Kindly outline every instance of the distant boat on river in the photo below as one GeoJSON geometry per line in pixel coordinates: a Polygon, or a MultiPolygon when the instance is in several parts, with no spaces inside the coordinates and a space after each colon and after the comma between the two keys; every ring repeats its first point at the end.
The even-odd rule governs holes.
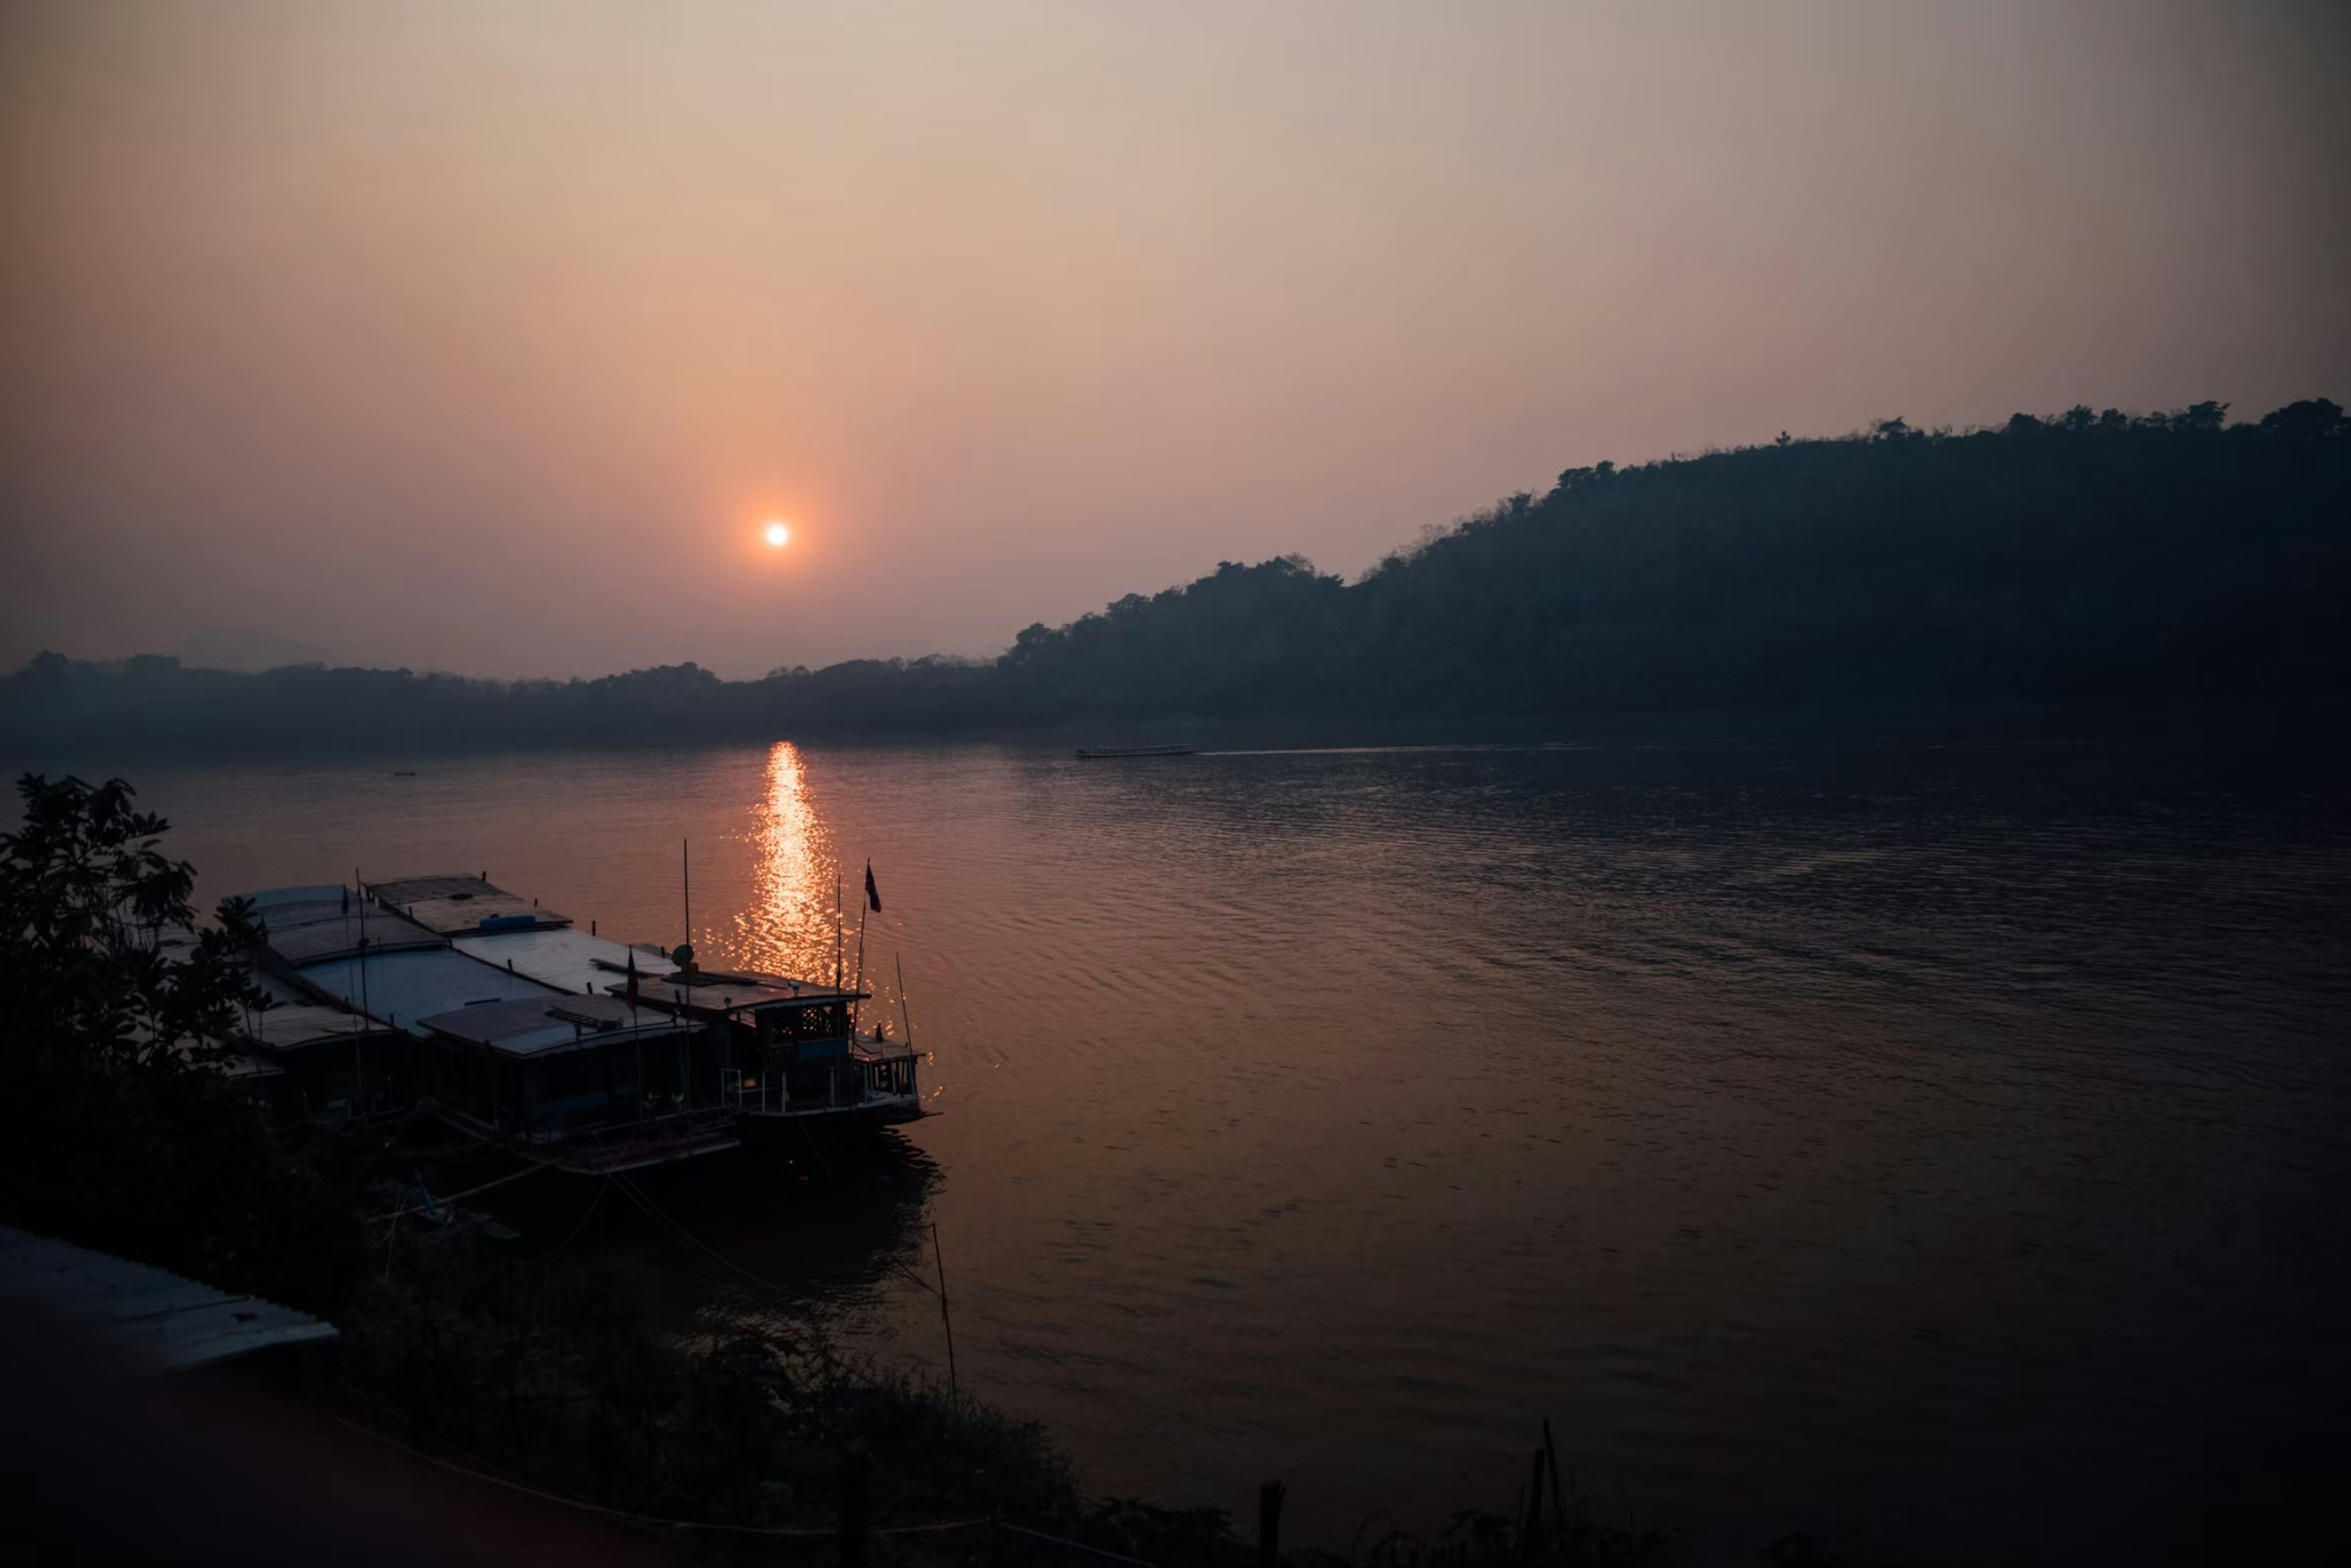
{"type": "Polygon", "coordinates": [[[1179,745],[1096,747],[1078,747],[1075,752],[1076,758],[1082,760],[1114,759],[1185,756],[1195,755],[1196,747],[1179,745]]]}

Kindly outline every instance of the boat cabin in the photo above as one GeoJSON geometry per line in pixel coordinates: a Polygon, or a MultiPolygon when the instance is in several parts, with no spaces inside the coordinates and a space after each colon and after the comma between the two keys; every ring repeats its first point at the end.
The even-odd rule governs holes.
{"type": "Polygon", "coordinates": [[[921,1114],[915,1055],[904,1043],[860,1037],[857,1009],[872,993],[755,972],[684,968],[653,981],[639,980],[639,998],[647,1005],[701,1020],[727,1041],[725,1059],[737,1069],[736,1089],[744,1115],[761,1119],[850,1115],[869,1120],[901,1121],[921,1114]]]}
{"type": "Polygon", "coordinates": [[[583,1174],[608,1174],[734,1147],[736,1109],[726,1096],[702,1030],[661,1012],[633,1009],[616,997],[552,996],[464,1007],[421,1020],[420,1075],[444,1113],[529,1157],[583,1174]]]}
{"type": "MultiPolygon", "coordinates": [[[[252,997],[239,1001],[228,1036],[232,1052],[209,1063],[267,1115],[281,1121],[340,1121],[403,1111],[411,1103],[402,1080],[406,1053],[402,1037],[343,1005],[323,1001],[283,976],[292,969],[266,947],[246,956],[252,997]]],[[[204,940],[193,927],[174,925],[155,932],[152,949],[165,963],[187,962],[204,940]]],[[[331,911],[336,888],[291,890],[331,911]]],[[[324,927],[298,919],[288,923],[316,945],[324,927]]]]}
{"type": "Polygon", "coordinates": [[[254,1080],[274,1114],[287,1121],[339,1120],[383,1114],[406,1109],[413,1101],[407,1079],[410,1055],[405,1036],[347,1007],[319,1001],[277,976],[260,973],[253,981],[267,1006],[245,1009],[238,1021],[237,1037],[255,1064],[254,1080]]]}

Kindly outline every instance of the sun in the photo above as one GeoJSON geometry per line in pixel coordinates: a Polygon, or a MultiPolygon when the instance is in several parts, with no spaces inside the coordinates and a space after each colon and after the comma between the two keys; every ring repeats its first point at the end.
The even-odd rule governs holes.
{"type": "Polygon", "coordinates": [[[765,542],[770,549],[780,549],[789,542],[791,534],[788,526],[782,519],[770,519],[766,525],[764,530],[765,542]]]}

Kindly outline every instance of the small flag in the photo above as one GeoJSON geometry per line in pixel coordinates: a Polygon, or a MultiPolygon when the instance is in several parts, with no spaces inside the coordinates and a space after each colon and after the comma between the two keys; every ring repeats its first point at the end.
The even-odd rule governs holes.
{"type": "Polygon", "coordinates": [[[881,912],[883,905],[871,865],[869,862],[865,869],[865,890],[870,907],[872,912],[881,912]]]}

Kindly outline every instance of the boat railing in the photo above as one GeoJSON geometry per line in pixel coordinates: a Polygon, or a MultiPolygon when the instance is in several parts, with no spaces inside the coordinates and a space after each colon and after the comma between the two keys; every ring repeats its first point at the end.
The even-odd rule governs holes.
{"type": "Polygon", "coordinates": [[[916,1052],[902,1048],[880,1053],[852,1041],[851,1049],[827,1064],[821,1091],[809,1085],[806,1068],[801,1071],[802,1088],[796,1093],[791,1083],[791,1070],[779,1063],[762,1063],[758,1069],[731,1075],[726,1093],[737,1113],[770,1116],[817,1114],[855,1109],[880,1100],[901,1099],[914,1095],[916,1052]]]}
{"type": "Polygon", "coordinates": [[[731,1107],[721,1105],[571,1130],[559,1140],[529,1140],[547,1149],[566,1168],[590,1173],[621,1171],[734,1146],[736,1113],[731,1107]]]}
{"type": "Polygon", "coordinates": [[[731,1118],[735,1109],[726,1104],[688,1107],[671,1097],[653,1096],[638,1101],[635,1115],[596,1121],[567,1122],[559,1117],[541,1113],[516,1130],[525,1145],[550,1148],[616,1141],[641,1141],[694,1134],[705,1124],[731,1118]],[[665,1097],[669,1099],[665,1108],[651,1108],[665,1097]]]}

